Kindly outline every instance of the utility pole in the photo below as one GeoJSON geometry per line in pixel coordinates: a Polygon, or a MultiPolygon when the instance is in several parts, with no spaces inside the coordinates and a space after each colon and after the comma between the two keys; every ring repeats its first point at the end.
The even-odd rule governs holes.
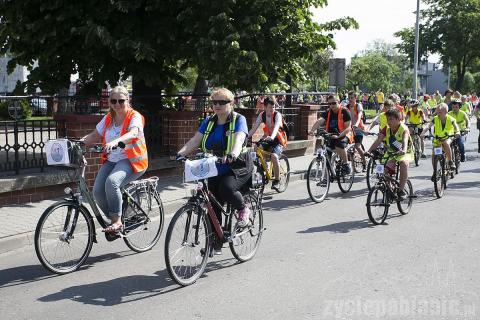
{"type": "Polygon", "coordinates": [[[414,60],[413,81],[413,98],[417,100],[417,86],[418,70],[419,40],[419,22],[420,4],[420,0],[417,0],[416,20],[415,33],[415,39],[414,60]]]}

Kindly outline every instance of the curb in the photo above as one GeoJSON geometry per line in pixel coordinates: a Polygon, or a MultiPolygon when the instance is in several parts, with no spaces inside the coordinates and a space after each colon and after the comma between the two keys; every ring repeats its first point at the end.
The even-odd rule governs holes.
{"type": "MultiPolygon", "coordinates": [[[[13,251],[28,247],[31,247],[32,252],[34,249],[34,236],[36,232],[33,231],[5,237],[0,239],[0,255],[13,252],[13,251]]],[[[169,219],[186,201],[186,197],[168,202],[164,202],[165,220],[169,219]]],[[[292,182],[306,179],[306,170],[301,170],[297,171],[292,171],[289,182],[292,182]]],[[[165,222],[163,233],[168,226],[165,222]]]]}

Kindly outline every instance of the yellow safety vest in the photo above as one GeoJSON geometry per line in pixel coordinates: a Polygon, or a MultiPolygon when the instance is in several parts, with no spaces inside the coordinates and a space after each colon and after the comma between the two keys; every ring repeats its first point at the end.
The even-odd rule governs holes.
{"type": "Polygon", "coordinates": [[[448,114],[447,113],[445,123],[445,125],[442,129],[442,124],[440,119],[437,114],[434,118],[434,136],[438,137],[443,138],[447,136],[452,135],[455,133],[455,129],[453,124],[456,120],[448,114]]]}

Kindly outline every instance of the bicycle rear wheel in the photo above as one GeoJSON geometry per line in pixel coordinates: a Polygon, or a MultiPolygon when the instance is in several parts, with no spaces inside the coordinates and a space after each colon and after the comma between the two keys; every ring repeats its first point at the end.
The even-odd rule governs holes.
{"type": "Polygon", "coordinates": [[[399,212],[403,215],[405,215],[409,213],[411,209],[413,201],[413,188],[410,180],[407,180],[406,183],[404,190],[405,191],[407,195],[407,199],[406,199],[402,201],[399,199],[397,199],[397,206],[399,210],[399,212]]]}
{"type": "Polygon", "coordinates": [[[416,166],[419,166],[419,160],[421,156],[420,144],[419,137],[416,135],[414,135],[413,143],[414,145],[414,161],[416,166]]]}
{"type": "Polygon", "coordinates": [[[455,160],[455,162],[454,160],[456,166],[455,170],[455,174],[457,174],[459,173],[459,169],[461,165],[461,155],[459,147],[457,142],[454,148],[453,153],[455,160]]]}
{"type": "Polygon", "coordinates": [[[237,217],[236,213],[230,214],[229,223],[231,236],[235,236],[229,244],[230,249],[234,257],[241,262],[248,261],[254,257],[260,244],[263,231],[263,215],[261,203],[261,198],[260,191],[250,190],[244,197],[245,204],[250,210],[249,225],[244,228],[239,228],[236,226],[237,222],[237,217]]]}
{"type": "Polygon", "coordinates": [[[138,188],[132,195],[132,196],[136,203],[132,202],[127,205],[124,209],[122,220],[124,227],[124,241],[131,250],[138,252],[144,252],[151,249],[159,240],[163,228],[164,220],[164,212],[161,200],[156,193],[154,193],[152,189],[150,192],[142,188],[138,188]]]}
{"type": "Polygon", "coordinates": [[[288,159],[285,155],[282,154],[279,159],[279,167],[280,173],[279,171],[280,180],[277,192],[280,193],[284,192],[287,189],[290,177],[290,167],[288,159]]]}
{"type": "Polygon", "coordinates": [[[437,198],[441,198],[442,197],[444,193],[445,181],[445,171],[443,166],[442,165],[442,161],[443,160],[436,156],[434,161],[433,168],[433,172],[434,172],[433,176],[434,190],[437,197],[437,198]]]}
{"type": "Polygon", "coordinates": [[[73,203],[66,201],[62,201],[47,208],[40,218],[37,224],[34,239],[36,255],[43,266],[50,271],[59,274],[64,274],[72,272],[78,269],[84,262],[89,255],[93,244],[94,230],[94,224],[86,208],[74,205],[73,203]]]}
{"type": "Polygon", "coordinates": [[[319,203],[323,201],[326,197],[328,193],[330,185],[330,177],[325,158],[323,157],[319,158],[315,157],[311,162],[308,168],[307,175],[307,188],[310,198],[315,202],[319,203]]]}
{"type": "Polygon", "coordinates": [[[388,213],[389,207],[388,193],[386,187],[382,185],[377,185],[369,191],[367,198],[367,210],[368,216],[371,222],[376,225],[381,224],[385,221],[388,213]]]}
{"type": "Polygon", "coordinates": [[[377,164],[377,160],[375,158],[371,157],[368,162],[367,167],[367,174],[366,176],[367,186],[370,191],[375,185],[378,180],[378,177],[376,172],[375,172],[377,164]]]}
{"type": "Polygon", "coordinates": [[[350,154],[348,160],[350,164],[351,169],[349,174],[348,175],[341,163],[337,163],[336,167],[335,165],[336,171],[335,169],[338,185],[343,194],[349,192],[353,184],[354,180],[355,173],[353,157],[352,158],[350,154]]]}
{"type": "Polygon", "coordinates": [[[206,215],[200,206],[187,204],[176,212],[171,221],[168,228],[165,241],[165,248],[164,252],[167,270],[171,278],[180,285],[185,286],[192,284],[203,274],[211,248],[210,245],[210,226],[206,219],[206,215]]]}

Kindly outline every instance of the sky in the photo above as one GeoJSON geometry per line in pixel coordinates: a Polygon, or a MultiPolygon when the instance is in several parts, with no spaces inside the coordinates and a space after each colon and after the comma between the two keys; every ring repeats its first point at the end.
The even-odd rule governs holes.
{"type": "MultiPolygon", "coordinates": [[[[338,48],[334,52],[334,58],[346,58],[348,64],[351,57],[360,51],[366,48],[368,43],[376,39],[382,39],[390,43],[398,43],[399,39],[393,36],[394,33],[406,27],[415,27],[415,13],[417,0],[328,0],[328,6],[312,10],[314,14],[314,20],[320,23],[347,16],[353,17],[359,24],[359,29],[344,30],[334,33],[334,39],[338,48]]],[[[420,9],[425,8],[420,3],[420,9]]]]}

